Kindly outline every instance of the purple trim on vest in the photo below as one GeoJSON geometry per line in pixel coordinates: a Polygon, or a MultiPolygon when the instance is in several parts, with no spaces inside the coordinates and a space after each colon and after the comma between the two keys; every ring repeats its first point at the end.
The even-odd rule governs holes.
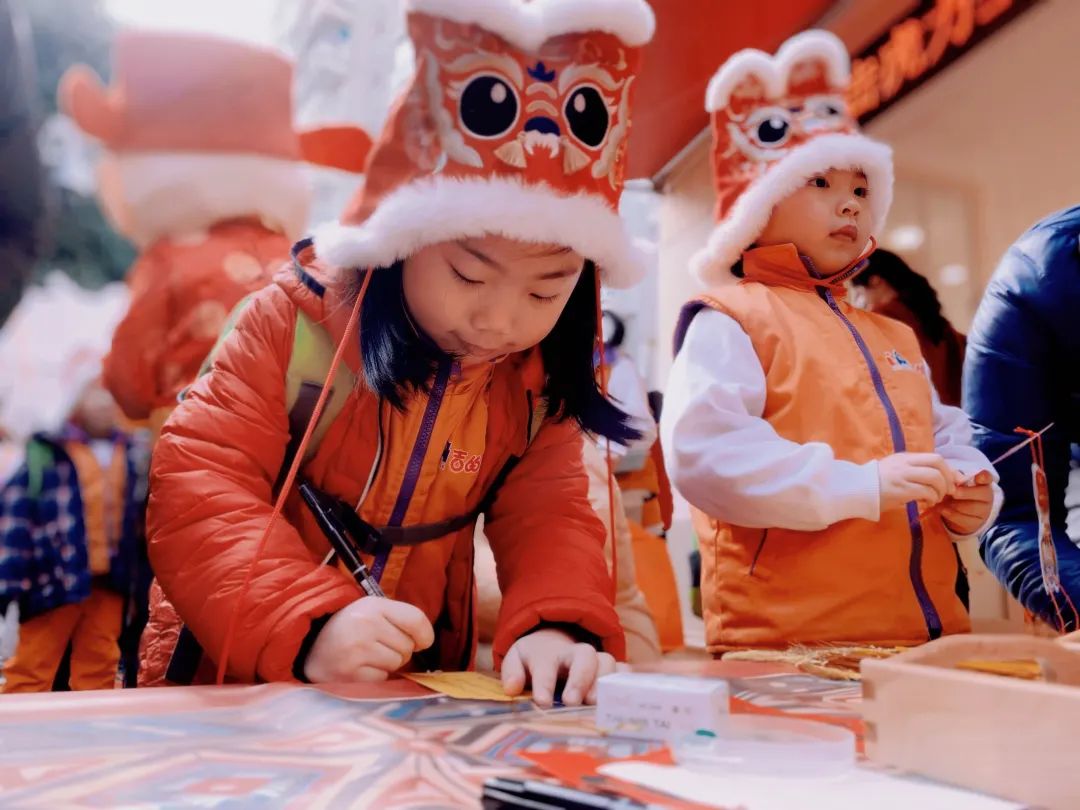
{"type": "MultiPolygon", "coordinates": [[[[438,414],[447,389],[452,372],[457,363],[447,359],[441,363],[432,386],[416,442],[413,449],[400,490],[388,523],[392,527],[401,527],[420,476],[438,414]]],[[[371,572],[376,581],[380,581],[390,552],[387,550],[378,554],[373,562],[371,572]]]]}
{"type": "MultiPolygon", "coordinates": [[[[877,395],[887,415],[894,452],[906,452],[906,441],[898,415],[885,388],[884,381],[868,347],[853,323],[844,315],[828,287],[818,286],[818,294],[847,328],[866,362],[877,395]]],[[[909,565],[909,577],[921,609],[930,639],[936,639],[942,635],[942,622],[926,588],[921,569],[924,541],[923,529],[919,520],[917,503],[907,503],[908,524],[912,540],[912,547],[909,565]]],[[[803,260],[812,276],[820,278],[808,256],[802,256],[803,260]]]]}
{"type": "MultiPolygon", "coordinates": [[[[88,444],[94,440],[84,429],[72,422],[67,422],[55,439],[61,443],[68,442],[75,442],[84,444],[88,444]]],[[[101,437],[101,440],[112,442],[114,444],[127,444],[127,436],[117,429],[113,429],[107,437],[101,437]]]]}
{"type": "MultiPolygon", "coordinates": [[[[617,348],[613,347],[605,346],[603,356],[604,362],[609,369],[612,366],[617,358],[619,353],[617,348]]],[[[600,360],[601,356],[599,351],[594,349],[593,356],[593,362],[594,368],[598,368],[600,364],[600,360]]]]}
{"type": "Polygon", "coordinates": [[[677,354],[681,349],[690,325],[696,315],[708,306],[705,302],[698,300],[694,300],[684,305],[681,309],[674,333],[673,342],[673,354],[677,354]]]}
{"type": "Polygon", "coordinates": [[[829,283],[834,286],[842,284],[860,274],[869,266],[869,259],[868,257],[858,261],[849,269],[838,274],[828,279],[829,283]]]}

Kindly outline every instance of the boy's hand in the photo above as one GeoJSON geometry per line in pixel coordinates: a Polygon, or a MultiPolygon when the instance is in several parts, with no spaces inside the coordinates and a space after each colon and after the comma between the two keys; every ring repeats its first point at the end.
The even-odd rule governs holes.
{"type": "Polygon", "coordinates": [[[905,507],[908,502],[916,501],[921,509],[933,507],[955,493],[958,477],[941,456],[936,454],[900,453],[886,457],[878,462],[880,489],[880,511],[884,513],[905,507]]]}
{"type": "Polygon", "coordinates": [[[945,499],[942,506],[941,516],[946,528],[954,534],[967,537],[974,534],[980,530],[986,522],[993,507],[993,494],[992,479],[989,473],[979,472],[969,484],[962,485],[966,477],[956,472],[957,486],[953,495],[945,499]]]}
{"type": "Polygon", "coordinates": [[[430,647],[434,640],[434,632],[430,622],[422,611],[409,603],[376,597],[365,597],[359,599],[332,616],[317,636],[304,665],[304,674],[312,683],[340,683],[382,681],[410,661],[415,652],[430,647]]]}
{"type": "Polygon", "coordinates": [[[530,680],[534,701],[541,707],[551,707],[558,675],[566,673],[566,681],[561,701],[567,706],[579,706],[583,703],[594,704],[596,700],[596,682],[599,677],[615,672],[616,660],[608,653],[598,652],[590,645],[576,642],[565,632],[552,628],[545,628],[519,638],[508,652],[502,664],[501,674],[503,687],[508,695],[519,695],[530,680]]]}

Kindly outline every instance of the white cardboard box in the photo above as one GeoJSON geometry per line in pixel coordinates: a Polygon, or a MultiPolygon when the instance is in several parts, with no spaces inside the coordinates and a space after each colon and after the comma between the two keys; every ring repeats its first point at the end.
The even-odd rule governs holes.
{"type": "Polygon", "coordinates": [[[599,729],[612,734],[641,739],[673,741],[701,730],[715,731],[718,724],[729,712],[729,689],[725,680],[645,673],[615,673],[599,679],[596,721],[599,729]]]}

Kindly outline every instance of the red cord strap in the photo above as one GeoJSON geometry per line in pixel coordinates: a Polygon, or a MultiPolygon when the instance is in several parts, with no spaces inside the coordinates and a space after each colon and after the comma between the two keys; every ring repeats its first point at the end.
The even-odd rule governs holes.
{"type": "Polygon", "coordinates": [[[363,281],[352,311],[344,334],[336,350],[321,392],[284,482],[277,497],[273,511],[260,539],[231,614],[225,636],[215,682],[220,686],[224,683],[229,659],[242,608],[247,599],[255,571],[263,555],[270,535],[283,509],[304,460],[305,453],[330,395],[333,381],[346,350],[357,330],[363,300],[369,285],[372,271],[364,273],[363,281]]]}

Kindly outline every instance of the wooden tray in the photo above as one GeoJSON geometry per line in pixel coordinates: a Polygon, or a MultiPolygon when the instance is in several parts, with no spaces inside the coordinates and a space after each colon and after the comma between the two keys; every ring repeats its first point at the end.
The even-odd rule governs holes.
{"type": "Polygon", "coordinates": [[[1024,636],[971,635],[946,637],[888,659],[863,661],[862,665],[864,698],[862,708],[866,726],[866,754],[878,763],[1041,808],[1073,810],[1080,807],[1080,764],[1076,756],[1076,742],[1080,732],[1080,648],[1075,634],[1054,641],[1024,636]],[[969,660],[1000,661],[1039,660],[1048,678],[1044,681],[1031,681],[957,669],[955,665],[969,660]]]}

